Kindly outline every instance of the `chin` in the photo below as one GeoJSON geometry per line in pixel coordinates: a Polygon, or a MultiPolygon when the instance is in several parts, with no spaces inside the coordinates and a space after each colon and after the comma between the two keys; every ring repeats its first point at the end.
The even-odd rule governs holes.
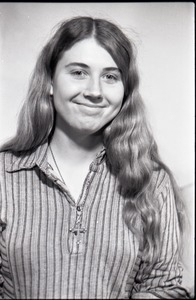
{"type": "Polygon", "coordinates": [[[93,128],[92,126],[90,127],[91,126],[85,127],[87,126],[82,126],[79,128],[77,128],[77,131],[82,135],[92,135],[96,134],[97,135],[101,135],[103,131],[103,130],[102,126],[101,128],[97,127],[99,128],[93,128]]]}

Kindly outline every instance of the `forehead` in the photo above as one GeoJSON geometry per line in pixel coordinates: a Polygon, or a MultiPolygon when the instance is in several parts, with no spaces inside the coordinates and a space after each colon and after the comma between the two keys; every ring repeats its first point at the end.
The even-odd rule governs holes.
{"type": "Polygon", "coordinates": [[[77,62],[84,63],[90,66],[110,67],[117,67],[117,66],[115,62],[109,52],[97,43],[97,41],[93,37],[91,38],[85,39],[74,44],[69,50],[65,51],[62,57],[59,62],[68,64],[69,63],[73,63],[77,62]]]}

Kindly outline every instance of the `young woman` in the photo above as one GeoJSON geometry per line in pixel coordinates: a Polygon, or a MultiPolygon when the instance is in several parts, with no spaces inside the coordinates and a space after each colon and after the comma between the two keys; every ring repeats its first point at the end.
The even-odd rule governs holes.
{"type": "Polygon", "coordinates": [[[61,23],[57,31],[43,49],[38,59],[29,87],[28,95],[21,112],[16,136],[3,146],[0,157],[1,165],[0,223],[1,227],[0,243],[2,291],[3,296],[8,299],[72,299],[181,298],[189,298],[188,292],[181,286],[182,270],[180,263],[181,235],[183,227],[183,205],[174,179],[170,171],[160,159],[155,141],[145,119],[145,111],[139,92],[139,81],[133,44],[116,25],[103,19],[95,19],[88,17],[78,17],[61,23]]]}

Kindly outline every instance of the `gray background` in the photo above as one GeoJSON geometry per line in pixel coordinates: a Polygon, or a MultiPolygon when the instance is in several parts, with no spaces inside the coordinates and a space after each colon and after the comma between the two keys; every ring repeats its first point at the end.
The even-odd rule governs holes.
{"type": "MultiPolygon", "coordinates": [[[[194,189],[194,77],[194,4],[190,2],[132,3],[30,3],[14,2],[10,3],[0,3],[0,144],[15,133],[18,113],[26,94],[29,78],[34,66],[38,53],[51,35],[54,27],[60,21],[74,16],[83,15],[105,18],[114,22],[121,27],[128,36],[134,40],[138,49],[138,62],[141,80],[141,93],[146,105],[153,132],[160,148],[160,153],[164,161],[169,165],[185,195],[186,203],[192,226],[194,217],[194,203],[193,199],[194,189]]],[[[191,285],[193,278],[193,239],[189,239],[187,250],[188,264],[186,279],[187,285],[191,285]]],[[[193,237],[193,225],[190,233],[193,237]]]]}

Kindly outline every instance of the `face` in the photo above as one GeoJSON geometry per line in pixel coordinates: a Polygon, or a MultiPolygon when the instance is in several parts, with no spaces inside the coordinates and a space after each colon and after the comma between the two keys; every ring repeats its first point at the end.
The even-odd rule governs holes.
{"type": "Polygon", "coordinates": [[[98,44],[94,38],[89,38],[76,43],[72,48],[64,52],[62,58],[58,61],[52,83],[51,92],[52,90],[56,112],[57,124],[61,123],[62,128],[67,128],[82,133],[92,134],[97,132],[113,119],[117,114],[121,108],[124,94],[124,87],[122,82],[121,73],[110,54],[102,47],[98,44]]]}

